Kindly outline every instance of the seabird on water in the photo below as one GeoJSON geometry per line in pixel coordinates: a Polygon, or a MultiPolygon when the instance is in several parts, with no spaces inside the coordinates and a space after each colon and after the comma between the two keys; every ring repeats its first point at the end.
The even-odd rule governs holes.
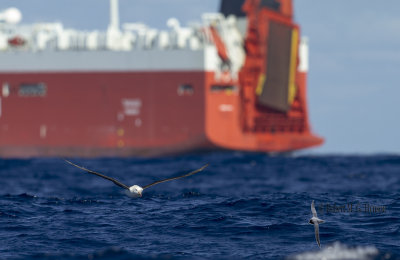
{"type": "Polygon", "coordinates": [[[311,209],[313,216],[309,221],[309,224],[313,224],[314,225],[315,233],[316,240],[319,247],[320,247],[319,229],[319,224],[324,223],[324,220],[319,219],[317,216],[317,214],[314,203],[314,199],[311,204],[311,209]]]}
{"type": "Polygon", "coordinates": [[[111,181],[118,186],[123,188],[126,189],[126,194],[131,197],[142,197],[142,193],[144,189],[148,188],[157,184],[165,182],[182,178],[190,176],[195,174],[201,171],[209,165],[207,164],[198,169],[188,173],[184,175],[174,177],[157,181],[142,187],[138,185],[128,186],[122,183],[115,179],[94,171],[85,168],[81,166],[77,165],[66,159],[64,159],[66,162],[80,169],[92,174],[99,176],[103,178],[111,181]]]}

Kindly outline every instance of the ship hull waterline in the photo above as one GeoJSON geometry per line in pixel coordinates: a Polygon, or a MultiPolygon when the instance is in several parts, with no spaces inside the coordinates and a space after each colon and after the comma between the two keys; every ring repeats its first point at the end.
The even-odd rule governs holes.
{"type": "Polygon", "coordinates": [[[97,156],[155,156],[207,149],[226,149],[268,152],[285,152],[318,145],[322,140],[310,134],[277,134],[273,136],[248,134],[241,131],[240,125],[231,120],[228,126],[221,118],[234,117],[238,111],[221,110],[221,104],[235,106],[234,102],[239,102],[238,93],[216,93],[210,89],[215,77],[214,72],[196,71],[171,71],[131,72],[58,72],[0,73],[0,83],[7,84],[8,90],[1,98],[0,133],[0,157],[72,156],[92,157],[97,156]],[[46,85],[46,92],[42,95],[21,95],[19,86],[42,82],[46,85]],[[221,129],[228,133],[234,133],[230,145],[215,138],[221,129]],[[219,106],[213,106],[212,102],[218,102],[219,106]]]}

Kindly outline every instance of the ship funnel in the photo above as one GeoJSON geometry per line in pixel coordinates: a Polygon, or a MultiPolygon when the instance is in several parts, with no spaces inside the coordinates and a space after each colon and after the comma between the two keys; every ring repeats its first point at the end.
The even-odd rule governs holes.
{"type": "Polygon", "coordinates": [[[119,15],[118,4],[118,0],[110,0],[110,23],[108,27],[106,39],[106,45],[108,49],[115,50],[120,50],[121,48],[121,44],[122,34],[119,27],[119,15]]]}
{"type": "Polygon", "coordinates": [[[18,24],[22,19],[22,15],[20,11],[16,8],[12,7],[13,8],[10,8],[0,11],[0,22],[11,24],[18,24]]]}
{"type": "Polygon", "coordinates": [[[110,28],[114,29],[119,30],[119,13],[118,4],[118,0],[110,0],[110,23],[109,28],[110,28]]]}

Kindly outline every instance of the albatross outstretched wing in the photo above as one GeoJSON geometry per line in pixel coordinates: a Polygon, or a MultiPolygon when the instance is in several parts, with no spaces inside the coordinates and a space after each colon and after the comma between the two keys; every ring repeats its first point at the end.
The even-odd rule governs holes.
{"type": "Polygon", "coordinates": [[[319,225],[317,221],[315,224],[314,222],[315,236],[316,240],[319,247],[321,247],[320,245],[319,230],[319,225]]]}
{"type": "Polygon", "coordinates": [[[313,200],[311,205],[311,209],[313,216],[313,217],[317,217],[317,213],[315,207],[314,200],[313,200]]]}
{"type": "Polygon", "coordinates": [[[143,189],[145,189],[157,184],[165,182],[182,178],[190,176],[195,174],[201,171],[209,165],[210,164],[207,164],[198,169],[184,175],[170,178],[162,180],[157,181],[145,186],[143,186],[143,189]]]}
{"type": "Polygon", "coordinates": [[[129,190],[129,187],[126,185],[122,183],[117,180],[110,177],[104,175],[100,173],[96,172],[93,171],[85,168],[81,166],[77,165],[66,159],[64,159],[66,162],[80,169],[92,174],[99,176],[103,178],[111,181],[120,187],[124,188],[129,190]]]}

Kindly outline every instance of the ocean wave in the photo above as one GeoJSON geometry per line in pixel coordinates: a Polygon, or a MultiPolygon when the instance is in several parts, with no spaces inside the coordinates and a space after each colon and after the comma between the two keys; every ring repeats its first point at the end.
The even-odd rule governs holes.
{"type": "Polygon", "coordinates": [[[324,247],[318,251],[313,251],[305,252],[289,256],[287,259],[290,260],[318,260],[322,259],[327,260],[336,260],[340,259],[353,260],[360,260],[391,259],[397,259],[389,253],[383,253],[379,251],[376,247],[372,245],[368,246],[357,246],[351,247],[346,245],[339,242],[336,242],[331,245],[324,247]]]}
{"type": "MultiPolygon", "coordinates": [[[[176,256],[171,255],[167,254],[159,254],[161,255],[153,254],[145,255],[130,253],[127,251],[118,247],[111,247],[92,253],[88,254],[70,253],[59,254],[43,253],[25,257],[23,258],[18,258],[18,260],[35,260],[39,259],[48,260],[130,260],[134,259],[141,260],[184,260],[189,258],[176,256]]],[[[189,259],[198,259],[196,258],[191,258],[189,259]]]]}
{"type": "Polygon", "coordinates": [[[8,194],[0,195],[0,198],[4,198],[9,199],[9,198],[14,199],[14,198],[29,199],[34,199],[38,197],[35,195],[30,194],[26,193],[15,194],[11,194],[7,193],[8,194]]]}

